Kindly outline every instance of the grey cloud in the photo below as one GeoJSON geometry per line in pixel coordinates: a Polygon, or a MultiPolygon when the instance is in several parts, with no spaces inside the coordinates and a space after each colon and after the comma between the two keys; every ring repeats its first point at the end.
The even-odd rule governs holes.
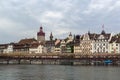
{"type": "Polygon", "coordinates": [[[92,32],[100,32],[102,28],[103,27],[101,27],[104,23],[106,31],[111,32],[111,31],[118,32],[120,24],[119,23],[120,19],[119,18],[120,15],[117,13],[120,13],[119,6],[120,3],[119,0],[103,0],[105,1],[97,0],[53,0],[28,0],[11,0],[7,1],[3,0],[0,0],[0,19],[1,21],[5,20],[7,21],[3,23],[5,24],[0,23],[0,37],[2,38],[2,42],[1,40],[0,43],[5,42],[13,41],[17,41],[22,38],[29,37],[34,37],[36,36],[36,32],[39,30],[39,26],[43,25],[41,26],[45,27],[43,28],[46,33],[46,37],[48,40],[50,32],[53,32],[54,36],[58,38],[62,38],[68,36],[70,31],[71,32],[74,34],[82,34],[88,31],[89,30],[92,32]],[[4,29],[3,27],[4,25],[4,29]]]}

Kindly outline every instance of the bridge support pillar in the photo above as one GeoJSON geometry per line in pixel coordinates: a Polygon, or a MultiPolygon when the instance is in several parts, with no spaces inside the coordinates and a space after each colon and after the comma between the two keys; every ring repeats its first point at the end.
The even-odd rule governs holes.
{"type": "Polygon", "coordinates": [[[20,58],[18,61],[18,64],[22,63],[21,62],[20,58]]]}
{"type": "Polygon", "coordinates": [[[30,65],[31,64],[31,60],[29,60],[30,65]]]}
{"type": "Polygon", "coordinates": [[[9,64],[9,60],[7,60],[7,64],[9,64]]]}

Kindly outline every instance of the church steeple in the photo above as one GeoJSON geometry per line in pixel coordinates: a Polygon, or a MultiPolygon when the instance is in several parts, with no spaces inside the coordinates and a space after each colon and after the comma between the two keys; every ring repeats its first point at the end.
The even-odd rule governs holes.
{"type": "Polygon", "coordinates": [[[72,35],[70,31],[69,38],[71,41],[72,39],[72,35]]]}
{"type": "Polygon", "coordinates": [[[105,30],[104,29],[104,23],[102,27],[102,32],[101,33],[102,35],[106,34],[105,30]]]}
{"type": "Polygon", "coordinates": [[[72,36],[71,31],[69,35],[70,36],[72,36]]]}
{"type": "Polygon", "coordinates": [[[90,31],[88,31],[88,35],[90,35],[90,31]]]}
{"type": "Polygon", "coordinates": [[[53,36],[51,31],[50,38],[51,42],[53,40],[53,36]]]}

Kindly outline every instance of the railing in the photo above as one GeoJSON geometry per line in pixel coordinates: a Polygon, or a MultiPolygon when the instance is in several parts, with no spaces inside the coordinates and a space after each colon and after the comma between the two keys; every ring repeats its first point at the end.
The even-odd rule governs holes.
{"type": "MultiPolygon", "coordinates": [[[[10,61],[14,61],[14,60],[18,62],[18,64],[20,64],[22,60],[29,61],[30,64],[32,61],[40,60],[38,61],[42,62],[46,62],[53,61],[50,63],[55,62],[56,64],[56,61],[58,65],[58,63],[60,64],[62,62],[71,62],[69,63],[73,62],[72,63],[76,62],[81,63],[79,62],[85,61],[91,63],[94,61],[95,62],[99,61],[99,63],[100,61],[102,65],[103,61],[108,60],[114,61],[112,62],[115,63],[120,61],[120,54],[84,54],[76,53],[78,54],[70,53],[43,53],[45,54],[37,53],[39,54],[33,53],[35,54],[31,53],[33,54],[25,53],[2,53],[4,54],[0,54],[0,61],[6,61],[6,62],[8,65],[10,61]]],[[[88,64],[87,62],[86,64],[88,64]]]]}
{"type": "Polygon", "coordinates": [[[98,53],[94,54],[85,54],[75,53],[77,54],[71,53],[46,53],[40,54],[42,53],[31,53],[33,54],[27,53],[2,53],[1,55],[0,53],[0,58],[2,56],[6,57],[4,56],[9,57],[17,57],[15,56],[19,57],[20,56],[29,57],[38,56],[36,57],[40,56],[39,57],[43,56],[50,57],[48,56],[53,56],[66,57],[70,57],[71,56],[75,58],[76,57],[91,57],[89,58],[96,57],[119,57],[120,55],[120,54],[108,54],[110,53],[106,54],[96,54],[98,53]]]}

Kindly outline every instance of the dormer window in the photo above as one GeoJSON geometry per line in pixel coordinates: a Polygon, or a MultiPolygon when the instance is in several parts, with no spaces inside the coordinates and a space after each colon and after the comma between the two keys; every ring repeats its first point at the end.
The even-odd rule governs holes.
{"type": "Polygon", "coordinates": [[[106,38],[102,35],[100,35],[98,39],[101,39],[102,40],[106,38]]]}

